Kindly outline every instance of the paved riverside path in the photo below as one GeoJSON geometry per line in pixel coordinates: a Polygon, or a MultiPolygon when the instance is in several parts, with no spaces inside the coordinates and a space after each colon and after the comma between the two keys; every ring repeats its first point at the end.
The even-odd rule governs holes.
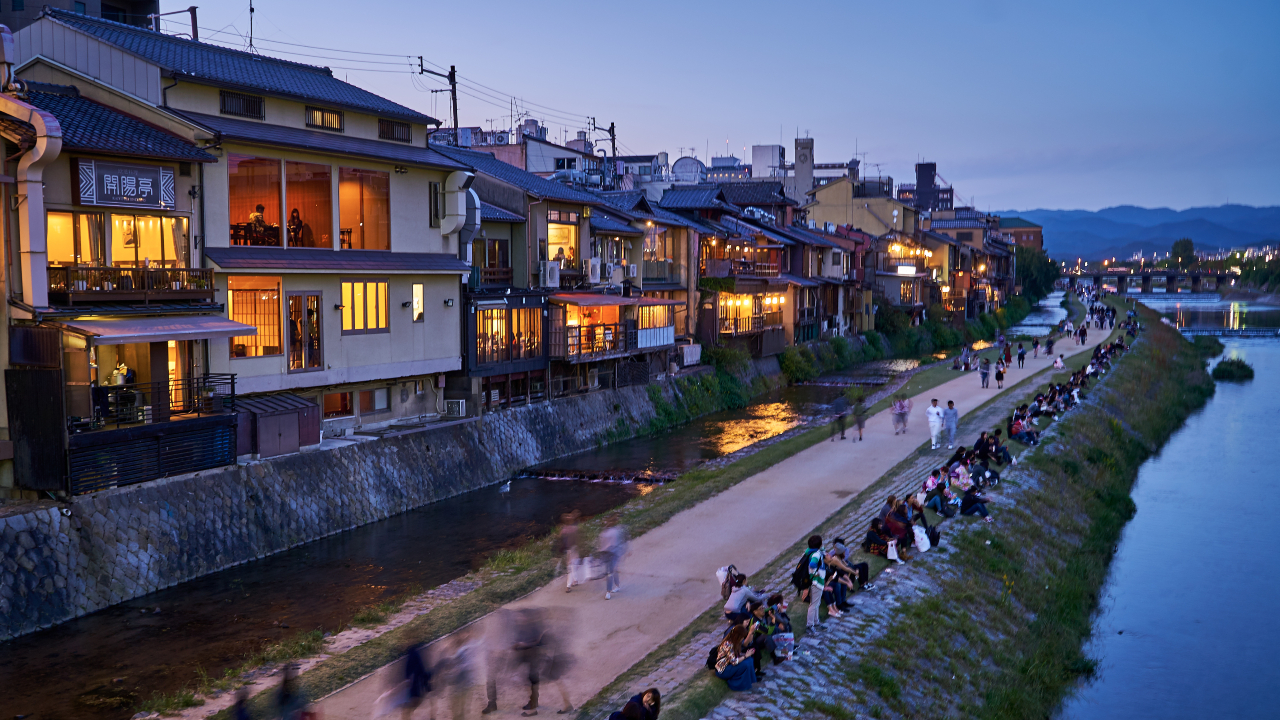
{"type": "MultiPolygon", "coordinates": [[[[869,417],[862,441],[821,442],[690,508],[634,540],[621,566],[623,591],[605,601],[603,581],[593,581],[566,593],[563,576],[507,607],[566,608],[577,626],[568,648],[577,660],[565,680],[573,704],[582,704],[720,600],[714,570],[730,562],[749,575],[754,574],[832,515],[930,438],[923,410],[935,396],[943,406],[952,399],[963,415],[998,394],[993,376],[990,389],[981,388],[978,372],[969,372],[914,397],[908,433],[895,436],[888,410],[869,417]]],[[[324,720],[368,718],[376,699],[401,676],[395,663],[321,700],[320,707],[324,720]]],[[[529,687],[513,674],[499,680],[499,712],[488,717],[518,717],[529,687]]],[[[1052,358],[1027,356],[1026,369],[1006,372],[1006,389],[1051,365],[1052,358]]],[[[1101,343],[1111,331],[1095,330],[1087,346],[1075,345],[1069,337],[1055,344],[1056,351],[1069,357],[1101,343]]],[[[542,689],[539,715],[553,715],[560,706],[559,693],[547,682],[542,689]]],[[[477,717],[483,703],[483,690],[476,693],[467,714],[477,717]]],[[[421,707],[414,718],[427,719],[428,711],[421,707]]],[[[491,632],[485,619],[480,621],[480,632],[491,632]]]]}

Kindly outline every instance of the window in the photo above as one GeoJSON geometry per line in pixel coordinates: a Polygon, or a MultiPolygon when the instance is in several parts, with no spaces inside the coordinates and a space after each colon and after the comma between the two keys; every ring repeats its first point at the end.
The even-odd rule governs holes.
{"type": "Polygon", "coordinates": [[[348,392],[341,393],[331,393],[323,395],[323,414],[325,418],[346,417],[353,415],[354,411],[352,401],[352,393],[348,392]]]}
{"type": "Polygon", "coordinates": [[[300,292],[288,294],[288,370],[293,372],[323,369],[322,348],[322,297],[321,293],[300,292]]]}
{"type": "Polygon", "coordinates": [[[87,14],[86,4],[83,2],[74,2],[74,11],[79,14],[87,14]]]}
{"type": "Polygon", "coordinates": [[[576,169],[576,158],[556,158],[556,170],[576,169]]]}
{"type": "Polygon", "coordinates": [[[958,241],[964,243],[973,243],[974,233],[972,232],[957,232],[956,236],[958,241]]]}
{"type": "Polygon", "coordinates": [[[282,354],[281,333],[281,302],[280,293],[281,279],[277,277],[232,276],[228,277],[228,311],[230,319],[258,328],[255,336],[235,336],[230,340],[231,358],[270,356],[282,354]]]}
{"type": "Polygon", "coordinates": [[[383,119],[379,119],[379,139],[410,143],[412,138],[411,133],[411,125],[405,122],[383,119]]]}
{"type": "Polygon", "coordinates": [[[286,227],[289,247],[325,248],[332,249],[332,168],[327,165],[290,161],[285,162],[286,197],[290,209],[286,227]]]}
{"type": "Polygon", "coordinates": [[[191,177],[191,162],[178,162],[178,172],[179,176],[184,177],[191,177]]]}
{"type": "Polygon", "coordinates": [[[435,228],[440,227],[443,216],[443,199],[441,191],[441,184],[437,182],[429,182],[429,226],[435,228]]]}
{"type": "Polygon", "coordinates": [[[261,120],[265,120],[265,102],[263,97],[226,90],[220,90],[220,114],[261,120]]]}
{"type": "Polygon", "coordinates": [[[264,158],[228,153],[228,179],[230,230],[231,245],[281,246],[280,224],[281,204],[281,162],[276,159],[264,158]]]}
{"type": "Polygon", "coordinates": [[[542,352],[542,308],[516,308],[480,310],[476,312],[476,363],[481,365],[540,357],[542,352]]]}
{"type": "Polygon", "coordinates": [[[92,266],[102,264],[104,251],[102,229],[103,216],[98,213],[75,213],[49,212],[47,218],[47,259],[49,265],[87,265],[92,266]]]}
{"type": "Polygon", "coordinates": [[[578,242],[579,225],[548,222],[548,250],[552,261],[559,263],[562,269],[572,269],[576,266],[578,242]]]}
{"type": "Polygon", "coordinates": [[[111,214],[111,248],[110,263],[112,267],[151,268],[184,268],[189,266],[186,218],[122,215],[111,214]]]}
{"type": "MultiPolygon", "coordinates": [[[[12,10],[16,12],[25,10],[25,0],[12,0],[11,6],[12,10]]],[[[104,14],[106,10],[104,6],[104,14]]]]}
{"type": "Polygon", "coordinates": [[[567,223],[576,225],[579,221],[579,213],[575,212],[570,212],[558,210],[548,210],[548,221],[552,222],[567,223]]]}
{"type": "Polygon", "coordinates": [[[913,283],[904,282],[900,284],[900,300],[901,304],[908,305],[914,304],[915,300],[914,287],[913,283]]]}
{"type": "Polygon", "coordinates": [[[673,325],[673,306],[662,305],[644,306],[638,308],[637,329],[649,329],[669,327],[673,325]]]}
{"type": "Polygon", "coordinates": [[[420,283],[416,283],[412,285],[412,322],[419,323],[424,321],[424,285],[420,283]]]}
{"type": "Polygon", "coordinates": [[[376,388],[378,389],[366,390],[359,392],[360,404],[360,411],[362,415],[386,411],[389,409],[389,388],[376,388]]]}
{"type": "Polygon", "coordinates": [[[384,280],[344,280],[342,284],[342,331],[343,335],[358,334],[384,333],[389,332],[388,321],[388,282],[384,280]]]}
{"type": "Polygon", "coordinates": [[[307,105],[305,109],[306,123],[307,127],[329,130],[343,132],[343,112],[325,109],[307,105]]]}
{"type": "Polygon", "coordinates": [[[345,168],[341,168],[339,176],[340,232],[341,247],[347,249],[390,250],[390,219],[389,196],[390,175],[386,172],[345,168]]]}
{"type": "MultiPolygon", "coordinates": [[[[104,19],[116,22],[123,23],[128,23],[128,15],[125,9],[120,7],[103,3],[101,6],[101,17],[104,19]]],[[[23,0],[17,0],[20,2],[23,0]]]]}
{"type": "Polygon", "coordinates": [[[425,380],[414,380],[414,390],[416,395],[424,395],[429,381],[425,380]]]}

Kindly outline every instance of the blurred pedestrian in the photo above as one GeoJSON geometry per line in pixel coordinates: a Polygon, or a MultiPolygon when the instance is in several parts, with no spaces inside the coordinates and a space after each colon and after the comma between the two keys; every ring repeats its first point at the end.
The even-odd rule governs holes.
{"type": "Polygon", "coordinates": [[[302,715],[307,704],[298,687],[296,666],[290,663],[285,665],[281,684],[277,696],[277,705],[278,717],[282,720],[302,720],[302,715]]]}
{"type": "Polygon", "coordinates": [[[574,510],[563,515],[559,538],[559,548],[563,555],[567,569],[566,592],[570,592],[573,586],[579,584],[581,559],[580,550],[580,536],[578,523],[580,515],[579,511],[574,510]]]}
{"type": "Polygon", "coordinates": [[[909,415],[912,408],[912,401],[904,394],[896,394],[891,405],[895,435],[907,433],[909,415]]]}
{"type": "Polygon", "coordinates": [[[948,400],[947,407],[943,412],[943,422],[944,428],[947,434],[947,449],[953,449],[958,425],[958,412],[953,401],[948,400]]]}
{"type": "Polygon", "coordinates": [[[251,715],[248,708],[249,692],[248,686],[242,686],[236,691],[234,703],[231,709],[232,715],[232,720],[251,720],[251,715]]]}
{"type": "MultiPolygon", "coordinates": [[[[432,674],[423,656],[425,648],[421,643],[409,648],[406,654],[404,679],[408,682],[407,701],[403,707],[403,720],[410,720],[415,710],[428,698],[432,688],[432,674]]],[[[428,712],[429,717],[434,718],[434,702],[428,712]]]]}
{"type": "Polygon", "coordinates": [[[627,540],[625,530],[619,523],[618,515],[614,514],[606,518],[606,526],[599,536],[599,550],[605,565],[606,592],[605,599],[611,599],[612,593],[621,591],[620,578],[618,569],[621,558],[625,555],[627,547],[627,540]]]}

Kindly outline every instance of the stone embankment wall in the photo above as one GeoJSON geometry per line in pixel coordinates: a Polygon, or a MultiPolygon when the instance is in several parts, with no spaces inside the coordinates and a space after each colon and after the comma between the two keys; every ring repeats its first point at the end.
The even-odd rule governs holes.
{"type": "MultiPolygon", "coordinates": [[[[329,450],[320,450],[115,489],[75,498],[72,503],[0,517],[0,640],[21,635],[210,573],[509,478],[526,467],[597,446],[626,426],[633,433],[653,420],[656,411],[646,386],[612,390],[506,410],[469,422],[433,428],[329,450]]],[[[777,373],[777,362],[761,361],[753,365],[751,373],[777,373]]],[[[660,383],[661,397],[672,400],[671,383],[660,383]]]]}

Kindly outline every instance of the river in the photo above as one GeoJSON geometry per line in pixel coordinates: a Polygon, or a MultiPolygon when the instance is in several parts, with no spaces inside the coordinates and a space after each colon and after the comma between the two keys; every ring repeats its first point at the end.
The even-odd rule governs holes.
{"type": "MultiPolygon", "coordinates": [[[[1087,653],[1100,662],[1096,678],[1067,699],[1059,715],[1062,720],[1151,718],[1280,717],[1272,692],[1280,683],[1280,664],[1274,657],[1280,642],[1280,553],[1280,527],[1265,510],[1274,488],[1275,462],[1258,444],[1274,442],[1280,383],[1280,339],[1224,338],[1225,357],[1239,356],[1254,366],[1256,379],[1245,383],[1221,383],[1204,409],[1190,418],[1158,454],[1142,466],[1132,493],[1138,512],[1125,529],[1106,584],[1087,653]]],[[[1241,309],[1221,302],[1198,302],[1193,315],[1173,299],[1163,302],[1142,300],[1168,315],[1218,327],[1241,309]]],[[[1280,318],[1280,307],[1246,307],[1245,316],[1264,328],[1280,318]]]]}
{"type": "Polygon", "coordinates": [[[1021,322],[1011,327],[1007,332],[1007,336],[1011,338],[1022,336],[1041,337],[1045,336],[1063,320],[1067,318],[1067,310],[1060,305],[1065,295],[1065,291],[1054,291],[1040,301],[1021,322]]]}

